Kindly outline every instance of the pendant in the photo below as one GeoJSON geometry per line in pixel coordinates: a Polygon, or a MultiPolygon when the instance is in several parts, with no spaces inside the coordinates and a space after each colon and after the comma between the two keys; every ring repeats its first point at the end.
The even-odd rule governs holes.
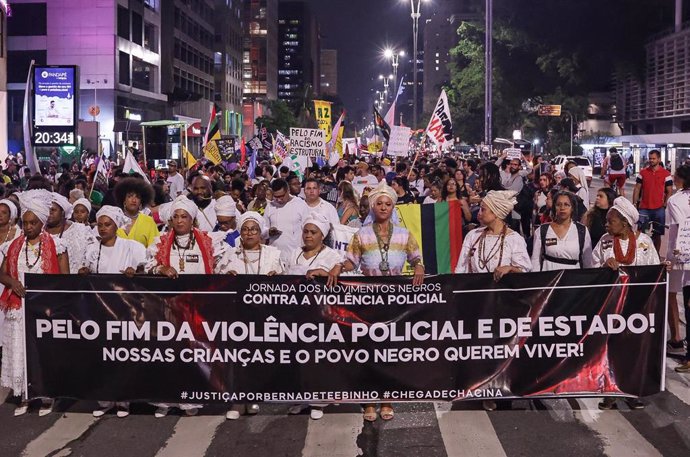
{"type": "Polygon", "coordinates": [[[379,265],[379,267],[380,271],[385,273],[385,272],[389,271],[389,265],[387,261],[383,260],[382,260],[379,265]]]}
{"type": "Polygon", "coordinates": [[[180,258],[179,261],[179,268],[180,272],[184,272],[185,262],[183,258],[180,258]]]}

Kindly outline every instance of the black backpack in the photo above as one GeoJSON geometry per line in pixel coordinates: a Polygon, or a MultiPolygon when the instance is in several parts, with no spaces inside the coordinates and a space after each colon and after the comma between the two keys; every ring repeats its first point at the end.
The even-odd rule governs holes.
{"type": "Polygon", "coordinates": [[[614,169],[615,170],[622,170],[624,167],[623,161],[621,157],[618,153],[612,153],[610,157],[610,168],[614,169]]]}
{"type": "MultiPolygon", "coordinates": [[[[586,230],[585,226],[579,222],[575,222],[578,235],[579,247],[579,257],[578,261],[581,269],[583,267],[583,251],[585,242],[586,230]]],[[[540,264],[540,272],[543,268],[543,264],[545,259],[546,239],[549,224],[545,223],[540,226],[541,243],[540,264]]]]}

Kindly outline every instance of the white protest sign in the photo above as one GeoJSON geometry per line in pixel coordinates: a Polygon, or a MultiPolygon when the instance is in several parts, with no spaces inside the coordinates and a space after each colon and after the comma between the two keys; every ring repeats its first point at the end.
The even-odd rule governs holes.
{"type": "Polygon", "coordinates": [[[326,133],[320,129],[294,128],[290,128],[290,134],[291,154],[309,157],[324,157],[326,153],[326,133]]]}
{"type": "Polygon", "coordinates": [[[411,127],[392,126],[387,152],[389,155],[400,156],[408,156],[409,152],[409,142],[411,134],[411,127]]]}
{"type": "Polygon", "coordinates": [[[676,263],[686,264],[690,264],[690,219],[686,219],[678,225],[676,241],[673,253],[676,263]]]}
{"type": "Polygon", "coordinates": [[[507,154],[507,160],[514,160],[512,159],[522,160],[522,150],[517,148],[507,148],[503,151],[507,154]]]}

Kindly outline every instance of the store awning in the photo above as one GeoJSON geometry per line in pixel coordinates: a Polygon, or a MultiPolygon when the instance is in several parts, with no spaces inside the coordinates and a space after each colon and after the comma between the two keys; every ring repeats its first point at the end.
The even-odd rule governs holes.
{"type": "Polygon", "coordinates": [[[626,135],[618,137],[617,141],[621,143],[628,143],[632,145],[666,145],[670,144],[679,145],[690,145],[690,133],[667,133],[663,134],[654,134],[632,135],[626,135]]]}
{"type": "Polygon", "coordinates": [[[177,126],[183,126],[187,124],[186,122],[178,120],[158,120],[156,121],[152,121],[142,122],[139,124],[143,127],[156,127],[177,126]]]}

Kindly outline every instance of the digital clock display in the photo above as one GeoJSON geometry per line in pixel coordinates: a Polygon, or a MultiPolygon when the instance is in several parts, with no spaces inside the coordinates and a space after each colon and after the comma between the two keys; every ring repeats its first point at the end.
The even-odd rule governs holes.
{"type": "Polygon", "coordinates": [[[74,132],[57,132],[39,131],[34,133],[33,144],[36,146],[51,146],[72,145],[76,145],[74,132]]]}

